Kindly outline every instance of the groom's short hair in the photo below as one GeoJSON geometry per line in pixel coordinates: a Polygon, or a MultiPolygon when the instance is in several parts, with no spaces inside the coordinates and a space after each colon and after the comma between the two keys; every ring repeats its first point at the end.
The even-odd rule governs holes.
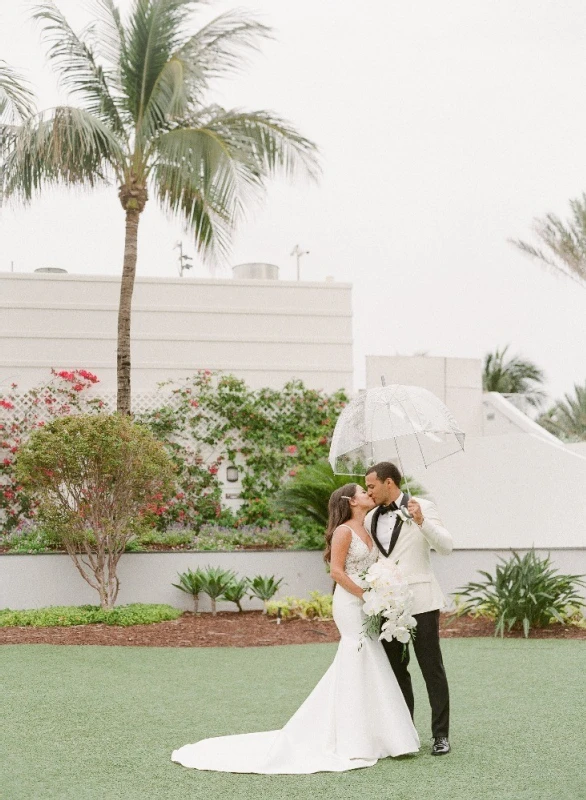
{"type": "Polygon", "coordinates": [[[389,478],[395,483],[397,487],[400,487],[402,476],[400,471],[396,465],[391,462],[384,461],[386,462],[380,462],[367,470],[366,475],[373,473],[376,473],[378,479],[383,482],[389,478]]]}

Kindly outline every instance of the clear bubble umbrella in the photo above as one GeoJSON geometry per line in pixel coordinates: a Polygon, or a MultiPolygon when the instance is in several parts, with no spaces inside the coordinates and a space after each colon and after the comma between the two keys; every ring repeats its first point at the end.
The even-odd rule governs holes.
{"type": "Polygon", "coordinates": [[[421,387],[395,384],[363,391],[344,408],[337,422],[332,439],[329,458],[334,473],[345,475],[364,475],[367,468],[381,461],[392,461],[398,464],[403,474],[421,466],[425,467],[464,449],[465,435],[446,405],[430,391],[421,387]]]}

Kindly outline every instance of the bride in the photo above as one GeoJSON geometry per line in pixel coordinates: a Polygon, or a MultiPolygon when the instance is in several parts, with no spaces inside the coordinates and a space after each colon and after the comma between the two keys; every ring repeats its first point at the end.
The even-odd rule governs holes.
{"type": "Polygon", "coordinates": [[[377,549],[363,524],[366,514],[375,504],[360,486],[350,483],[333,492],[330,498],[325,560],[331,562],[331,576],[336,582],[333,600],[333,615],[341,637],[334,661],[307,699],[281,730],[211,738],[183,746],[172,753],[172,760],[189,768],[239,773],[282,774],[307,774],[322,771],[338,772],[375,765],[377,759],[417,752],[419,748],[419,739],[399,686],[379,641],[366,638],[360,646],[363,625],[361,573],[377,560],[377,549]]]}

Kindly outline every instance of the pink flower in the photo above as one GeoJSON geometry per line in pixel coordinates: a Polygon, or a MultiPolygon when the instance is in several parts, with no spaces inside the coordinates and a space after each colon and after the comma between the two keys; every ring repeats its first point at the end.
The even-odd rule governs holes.
{"type": "Polygon", "coordinates": [[[7,409],[13,409],[14,405],[9,401],[1,398],[0,402],[0,406],[7,409]]]}
{"type": "Polygon", "coordinates": [[[72,387],[74,391],[78,392],[83,390],[85,388],[83,384],[79,383],[77,384],[76,384],[72,387]]]}
{"type": "Polygon", "coordinates": [[[293,455],[297,454],[298,450],[297,446],[295,445],[290,445],[286,447],[286,452],[292,455],[293,455]]]}
{"type": "Polygon", "coordinates": [[[86,370],[78,370],[78,375],[84,378],[92,383],[96,383],[100,381],[99,380],[96,375],[86,370]]]}
{"type": "Polygon", "coordinates": [[[190,405],[194,407],[199,407],[199,404],[197,400],[190,400],[190,405]]]}
{"type": "Polygon", "coordinates": [[[290,477],[295,477],[297,473],[297,470],[295,469],[291,469],[288,474],[289,474],[290,477]]]}
{"type": "Polygon", "coordinates": [[[75,373],[64,370],[57,372],[58,376],[67,381],[72,382],[76,379],[74,374],[75,373]]]}

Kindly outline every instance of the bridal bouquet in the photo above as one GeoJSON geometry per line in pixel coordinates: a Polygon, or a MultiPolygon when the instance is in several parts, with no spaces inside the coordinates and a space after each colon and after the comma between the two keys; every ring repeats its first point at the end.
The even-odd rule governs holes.
{"type": "Polygon", "coordinates": [[[406,646],[413,636],[417,622],[412,613],[414,598],[407,582],[396,564],[387,560],[381,560],[372,565],[361,576],[367,586],[364,592],[364,603],[363,610],[366,615],[363,631],[365,636],[390,641],[394,638],[406,646]]]}

